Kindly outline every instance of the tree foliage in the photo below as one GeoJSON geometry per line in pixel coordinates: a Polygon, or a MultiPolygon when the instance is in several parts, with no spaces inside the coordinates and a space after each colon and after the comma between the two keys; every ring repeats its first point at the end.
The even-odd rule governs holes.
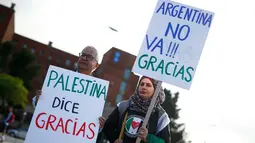
{"type": "Polygon", "coordinates": [[[0,46],[0,80],[0,97],[2,100],[2,105],[3,107],[4,103],[18,105],[22,106],[24,108],[28,102],[27,99],[28,90],[30,90],[32,86],[31,83],[33,79],[37,76],[40,70],[40,66],[37,62],[35,55],[33,54],[29,48],[27,48],[17,49],[17,45],[15,42],[7,41],[8,42],[1,43],[0,46]]]}
{"type": "Polygon", "coordinates": [[[164,108],[168,115],[171,120],[170,124],[171,130],[171,143],[185,143],[185,124],[179,124],[175,121],[179,119],[179,113],[181,109],[178,108],[177,104],[179,97],[179,92],[172,94],[170,90],[166,89],[164,89],[164,92],[166,96],[165,102],[162,105],[163,109],[164,108]]]}
{"type": "Polygon", "coordinates": [[[24,84],[27,89],[31,89],[31,82],[34,77],[36,77],[39,71],[40,67],[37,63],[36,61],[36,57],[30,52],[26,50],[28,49],[21,49],[21,51],[17,53],[13,54],[13,55],[12,59],[9,64],[10,73],[12,76],[21,78],[24,82],[24,84]]]}
{"type": "Polygon", "coordinates": [[[5,42],[1,44],[0,45],[0,73],[7,72],[8,72],[8,64],[11,58],[12,53],[14,46],[12,42],[5,42]]]}
{"type": "Polygon", "coordinates": [[[28,103],[27,98],[28,90],[24,87],[22,79],[16,78],[7,74],[0,74],[0,96],[2,101],[2,105],[6,102],[10,104],[19,105],[20,105],[24,108],[27,104],[28,103]]]}
{"type": "Polygon", "coordinates": [[[17,50],[16,48],[16,44],[15,44],[12,42],[8,41],[1,44],[0,49],[0,58],[1,56],[0,65],[0,73],[7,73],[15,77],[17,77],[23,80],[24,84],[27,89],[31,89],[31,82],[33,78],[37,76],[40,70],[40,66],[37,62],[36,58],[33,53],[28,49],[30,48],[22,48],[21,50],[17,50]]]}

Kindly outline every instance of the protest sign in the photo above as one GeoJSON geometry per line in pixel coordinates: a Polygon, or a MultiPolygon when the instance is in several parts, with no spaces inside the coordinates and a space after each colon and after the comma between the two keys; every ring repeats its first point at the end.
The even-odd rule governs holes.
{"type": "Polygon", "coordinates": [[[99,118],[102,114],[107,94],[109,82],[104,80],[57,67],[53,66],[50,66],[47,73],[43,86],[42,90],[42,94],[40,98],[34,113],[25,141],[25,143],[68,143],[72,142],[79,143],[95,143],[99,129],[99,118]]]}
{"type": "MultiPolygon", "coordinates": [[[[158,1],[148,28],[143,40],[140,50],[133,67],[132,72],[140,74],[159,80],[151,102],[142,126],[146,127],[156,100],[162,81],[185,89],[190,89],[201,54],[214,16],[214,13],[190,6],[167,0],[158,0],[158,1]]],[[[141,138],[137,137],[136,143],[140,143],[141,138]]]]}
{"type": "Polygon", "coordinates": [[[211,26],[214,15],[214,13],[208,11],[193,7],[168,0],[159,0],[157,4],[142,44],[134,65],[132,71],[136,73],[148,76],[179,87],[186,89],[190,89],[191,84],[194,78],[195,72],[204,46],[209,30],[211,26]]]}

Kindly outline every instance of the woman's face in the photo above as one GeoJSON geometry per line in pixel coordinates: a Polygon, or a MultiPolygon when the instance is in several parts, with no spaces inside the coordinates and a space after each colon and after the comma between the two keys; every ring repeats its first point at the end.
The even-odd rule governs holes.
{"type": "Polygon", "coordinates": [[[138,89],[139,94],[142,99],[145,100],[151,99],[154,93],[154,89],[153,84],[150,79],[146,78],[143,78],[140,83],[138,89]]]}

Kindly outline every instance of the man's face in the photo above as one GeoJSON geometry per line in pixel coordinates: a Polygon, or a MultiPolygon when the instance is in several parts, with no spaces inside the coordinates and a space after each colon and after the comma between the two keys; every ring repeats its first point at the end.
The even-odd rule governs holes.
{"type": "Polygon", "coordinates": [[[13,108],[11,107],[10,106],[8,110],[10,111],[8,112],[13,112],[13,108]]]}
{"type": "Polygon", "coordinates": [[[85,47],[87,48],[84,48],[82,52],[80,54],[78,61],[78,66],[79,70],[86,71],[86,72],[90,72],[94,70],[96,67],[97,69],[98,63],[98,61],[96,59],[97,55],[97,51],[93,48],[89,47],[85,47]]]}

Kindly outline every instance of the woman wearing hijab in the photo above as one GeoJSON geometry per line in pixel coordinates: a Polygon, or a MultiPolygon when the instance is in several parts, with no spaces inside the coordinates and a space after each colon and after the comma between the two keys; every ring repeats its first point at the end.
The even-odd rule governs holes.
{"type": "Polygon", "coordinates": [[[166,112],[161,106],[165,99],[165,95],[161,86],[160,91],[155,104],[153,108],[152,113],[149,120],[146,128],[141,127],[149,106],[152,98],[156,89],[157,81],[148,77],[143,76],[140,80],[137,87],[135,93],[131,96],[129,100],[121,102],[109,116],[104,125],[103,130],[105,135],[111,143],[135,143],[138,136],[141,138],[142,142],[147,143],[169,143],[170,139],[170,131],[169,126],[170,120],[166,112]],[[123,139],[118,139],[122,128],[123,120],[125,123],[123,139]],[[125,116],[127,117],[125,121],[125,116]]]}

